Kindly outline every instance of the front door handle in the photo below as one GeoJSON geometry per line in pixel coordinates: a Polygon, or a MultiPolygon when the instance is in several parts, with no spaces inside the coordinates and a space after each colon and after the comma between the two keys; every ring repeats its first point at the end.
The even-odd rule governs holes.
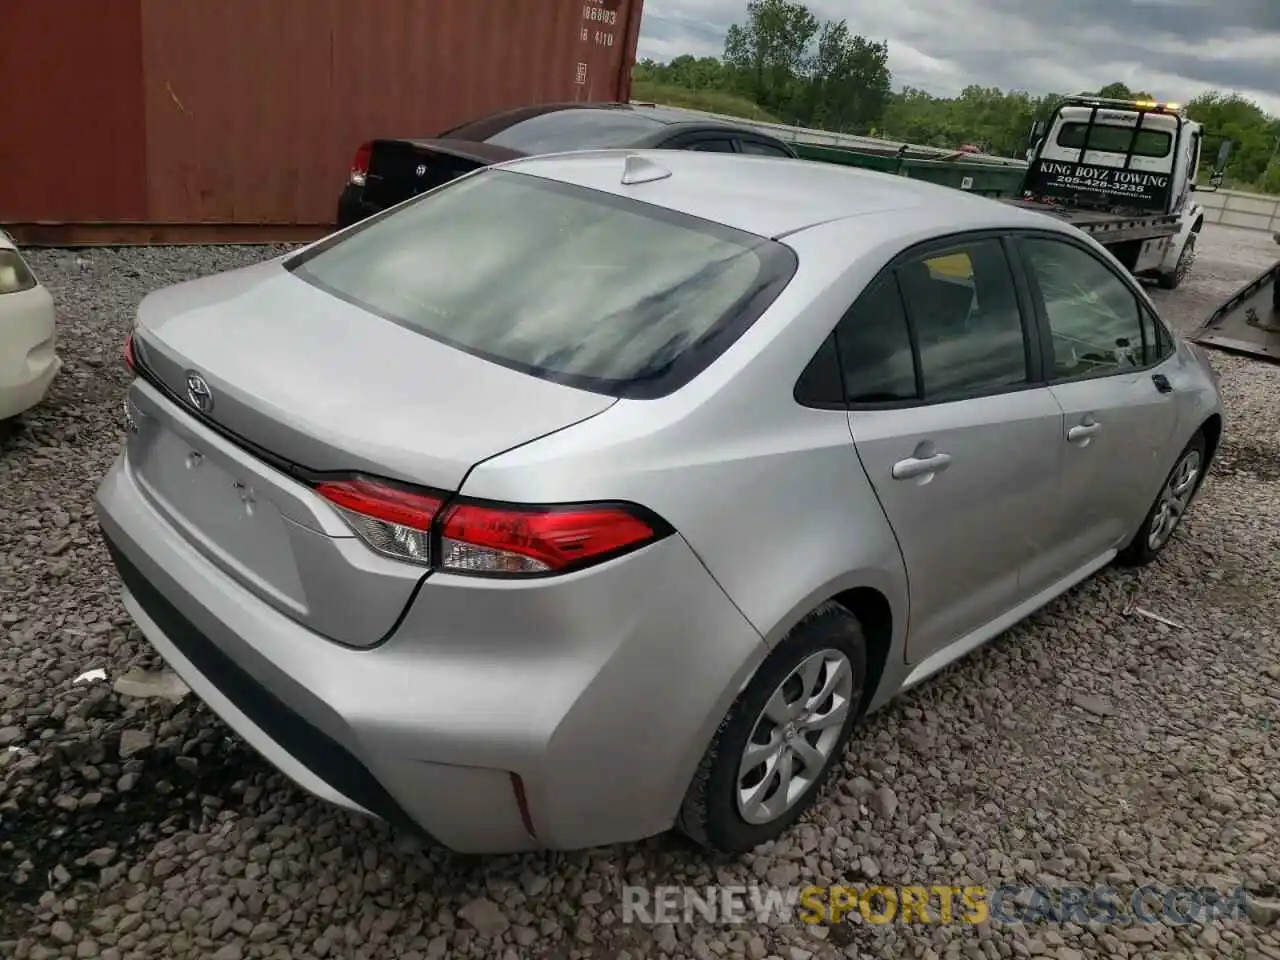
{"type": "Polygon", "coordinates": [[[951,463],[951,455],[944,453],[936,453],[931,456],[919,458],[912,457],[899,461],[893,465],[891,473],[893,478],[897,480],[904,480],[928,476],[946,469],[951,463]]]}
{"type": "Polygon", "coordinates": [[[1173,392],[1173,386],[1164,374],[1157,373],[1152,375],[1152,380],[1159,392],[1163,394],[1167,394],[1173,392]]]}
{"type": "Polygon", "coordinates": [[[1067,441],[1075,443],[1080,443],[1086,441],[1098,432],[1101,428],[1101,424],[1096,421],[1091,420],[1077,425],[1070,428],[1067,433],[1067,441]]]}

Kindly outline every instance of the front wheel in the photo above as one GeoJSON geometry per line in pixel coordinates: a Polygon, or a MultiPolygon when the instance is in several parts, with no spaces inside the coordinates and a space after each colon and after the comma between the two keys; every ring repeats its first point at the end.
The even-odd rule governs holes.
{"type": "Polygon", "coordinates": [[[1164,550],[1189,506],[1200,485],[1205,467],[1207,447],[1203,433],[1197,432],[1180,455],[1133,541],[1123,550],[1117,559],[1123,564],[1133,566],[1144,565],[1151,562],[1164,550]]]}
{"type": "Polygon", "coordinates": [[[743,853],[784,833],[813,802],[841,756],[862,704],[866,672],[865,644],[859,621],[838,604],[827,602],[798,624],[767,658],[722,723],[705,754],[687,794],[678,819],[678,829],[700,844],[727,853],[743,853]]]}

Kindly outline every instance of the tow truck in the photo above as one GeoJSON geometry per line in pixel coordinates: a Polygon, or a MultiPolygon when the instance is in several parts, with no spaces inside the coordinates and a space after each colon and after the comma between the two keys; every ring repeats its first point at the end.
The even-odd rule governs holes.
{"type": "Polygon", "coordinates": [[[1153,279],[1164,289],[1179,287],[1194,263],[1196,238],[1204,222],[1204,211],[1193,194],[1218,189],[1233,143],[1223,141],[1208,185],[1196,184],[1204,135],[1201,125],[1187,117],[1179,104],[1149,100],[1125,100],[1082,95],[1061,99],[1048,118],[1035,121],[1028,137],[1027,168],[1021,187],[1021,196],[1007,201],[1069,222],[1103,244],[1134,276],[1153,279]]]}
{"type": "MultiPolygon", "coordinates": [[[[1189,339],[1202,345],[1280,363],[1280,260],[1244,286],[1212,313],[1199,328],[1190,334],[1189,339]]],[[[1273,237],[1280,244],[1280,232],[1273,237]]]]}

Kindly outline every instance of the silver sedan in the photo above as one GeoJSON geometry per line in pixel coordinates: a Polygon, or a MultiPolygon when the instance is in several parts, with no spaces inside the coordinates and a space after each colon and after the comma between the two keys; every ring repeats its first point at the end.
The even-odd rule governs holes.
{"type": "Polygon", "coordinates": [[[524,159],[473,173],[289,256],[152,293],[142,304],[129,343],[128,443],[99,488],[98,512],[132,615],[150,642],[224,720],[297,783],[327,800],[422,830],[460,852],[571,848],[633,840],[677,827],[712,848],[742,852],[785,831],[814,799],[861,718],[1112,562],[1146,564],[1167,547],[1217,449],[1223,427],[1220,397],[1207,360],[1168,329],[1141,288],[1107,252],[1075,230],[1040,215],[930,184],[809,162],[707,153],[601,151],[524,159]]]}

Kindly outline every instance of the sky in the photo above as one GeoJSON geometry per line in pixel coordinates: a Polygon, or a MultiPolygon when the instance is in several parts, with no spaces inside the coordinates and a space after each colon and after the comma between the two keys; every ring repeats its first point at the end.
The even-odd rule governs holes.
{"type": "MultiPolygon", "coordinates": [[[[895,90],[907,84],[940,96],[952,96],[969,83],[1037,93],[1091,91],[1118,80],[1161,99],[1183,102],[1209,87],[1249,96],[1274,116],[1280,116],[1280,0],[805,0],[819,20],[846,18],[852,31],[873,40],[887,40],[895,90]]],[[[721,55],[726,27],[745,18],[746,0],[645,0],[638,56],[662,61],[681,54],[721,55]]]]}

